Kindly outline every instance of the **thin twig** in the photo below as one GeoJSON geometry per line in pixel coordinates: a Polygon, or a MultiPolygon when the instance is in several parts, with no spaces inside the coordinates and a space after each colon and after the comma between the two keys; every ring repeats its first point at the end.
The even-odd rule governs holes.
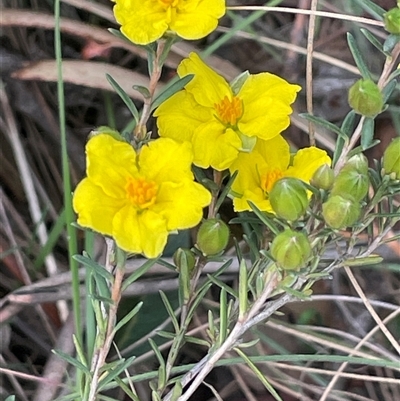
{"type": "MultiPolygon", "coordinates": [[[[313,115],[313,76],[312,65],[313,57],[314,37],[316,16],[315,13],[317,6],[318,0],[311,0],[311,11],[313,12],[310,16],[308,30],[307,47],[306,70],[306,96],[307,110],[308,114],[313,115]]],[[[309,120],[308,124],[309,130],[309,136],[310,146],[315,146],[315,127],[313,122],[309,120]]]]}

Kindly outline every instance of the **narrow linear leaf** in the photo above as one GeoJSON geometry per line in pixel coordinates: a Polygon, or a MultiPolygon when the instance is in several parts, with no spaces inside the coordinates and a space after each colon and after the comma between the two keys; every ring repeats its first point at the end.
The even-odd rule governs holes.
{"type": "Polygon", "coordinates": [[[172,79],[171,83],[167,84],[167,87],[156,97],[152,103],[151,108],[151,110],[153,110],[160,106],[160,105],[168,99],[179,91],[183,89],[186,84],[190,82],[193,78],[195,74],[190,74],[183,77],[176,81],[172,79]]]}
{"type": "Polygon", "coordinates": [[[356,0],[357,3],[366,11],[371,15],[379,20],[383,20],[383,14],[387,11],[381,7],[371,0],[356,0]]]}
{"type": "Polygon", "coordinates": [[[227,307],[228,307],[227,300],[227,295],[226,290],[222,287],[220,294],[220,317],[219,338],[219,344],[223,344],[223,343],[227,337],[228,333],[228,322],[227,307]]]}
{"type": "Polygon", "coordinates": [[[82,372],[88,375],[90,375],[90,372],[88,368],[82,363],[76,359],[65,353],[59,350],[52,350],[52,352],[69,363],[70,364],[74,366],[82,372]]]}
{"type": "MultiPolygon", "coordinates": [[[[389,98],[395,89],[397,85],[397,81],[396,79],[392,79],[382,90],[383,100],[385,104],[389,99],[389,98]]],[[[400,69],[399,72],[400,74],[400,69]]]]}
{"type": "Polygon", "coordinates": [[[222,289],[223,289],[232,296],[236,298],[238,297],[238,293],[222,281],[208,274],[207,276],[210,281],[222,289]]]}
{"type": "Polygon", "coordinates": [[[115,332],[119,331],[122,327],[130,321],[140,310],[143,305],[143,302],[139,302],[127,315],[118,322],[114,329],[115,332]]]}
{"type": "Polygon", "coordinates": [[[91,269],[96,273],[107,280],[112,283],[114,282],[114,276],[109,272],[105,269],[105,267],[95,262],[95,261],[88,257],[83,255],[74,255],[73,258],[78,262],[87,267],[91,269]]]}
{"type": "Polygon", "coordinates": [[[122,292],[126,290],[131,284],[137,280],[144,274],[157,262],[158,262],[158,258],[154,259],[150,259],[146,261],[143,265],[133,272],[130,276],[125,279],[123,284],[122,287],[122,292]]]}
{"type": "Polygon", "coordinates": [[[118,367],[118,365],[112,369],[107,369],[107,373],[103,379],[99,382],[98,386],[98,390],[101,391],[104,387],[105,386],[117,377],[125,370],[131,366],[136,356],[132,356],[126,360],[123,359],[119,361],[120,363],[118,367]]]}
{"type": "Polygon", "coordinates": [[[239,171],[235,171],[231,176],[220,195],[216,203],[215,210],[217,212],[230,191],[232,185],[237,176],[238,172],[239,171]]]}
{"type": "Polygon", "coordinates": [[[139,113],[134,103],[124,90],[115,80],[111,75],[107,74],[106,73],[106,77],[108,81],[117,93],[128,108],[130,111],[136,122],[137,124],[139,120],[139,113]]]}
{"type": "Polygon", "coordinates": [[[242,320],[245,315],[246,315],[248,307],[248,272],[246,263],[244,259],[243,258],[240,262],[239,273],[239,320],[242,320]]]}
{"type": "Polygon", "coordinates": [[[282,399],[276,391],[272,386],[267,380],[265,376],[257,367],[248,357],[245,353],[238,348],[235,348],[235,350],[238,354],[246,363],[255,374],[265,387],[270,393],[277,401],[283,401],[282,399]]]}
{"type": "Polygon", "coordinates": [[[363,125],[361,137],[361,146],[363,150],[365,150],[369,148],[373,140],[374,134],[374,125],[375,127],[374,119],[370,118],[366,118],[363,125]]]}
{"type": "Polygon", "coordinates": [[[168,314],[170,317],[176,333],[179,333],[180,330],[179,323],[172,307],[167,297],[163,291],[159,291],[159,293],[166,309],[168,314]]]}
{"type": "Polygon", "coordinates": [[[254,212],[264,225],[268,227],[275,235],[278,235],[280,231],[278,227],[276,227],[273,221],[267,217],[265,213],[260,210],[253,202],[249,201],[250,206],[253,212],[254,212]]]}
{"type": "Polygon", "coordinates": [[[120,388],[134,401],[140,401],[140,400],[137,395],[135,395],[132,391],[125,383],[121,378],[117,377],[116,376],[115,381],[120,388]]]}
{"type": "Polygon", "coordinates": [[[353,35],[351,33],[347,33],[347,42],[356,64],[363,78],[372,80],[372,78],[371,74],[359,49],[355,39],[353,35]]]}
{"type": "Polygon", "coordinates": [[[332,123],[322,118],[311,115],[307,113],[303,113],[299,115],[299,116],[306,119],[331,131],[335,133],[340,137],[345,137],[344,133],[343,133],[339,127],[332,123]]]}
{"type": "Polygon", "coordinates": [[[386,56],[391,56],[386,52],[384,51],[383,46],[383,45],[371,32],[364,28],[359,29],[362,33],[371,44],[378,50],[383,54],[386,56]]]}

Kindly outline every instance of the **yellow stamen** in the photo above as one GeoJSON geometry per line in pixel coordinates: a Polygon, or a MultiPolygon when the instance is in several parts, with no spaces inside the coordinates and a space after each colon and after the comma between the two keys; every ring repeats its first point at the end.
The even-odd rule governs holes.
{"type": "Polygon", "coordinates": [[[147,180],[143,178],[138,178],[128,177],[125,187],[127,197],[133,205],[140,209],[144,209],[149,207],[155,203],[158,189],[158,185],[153,181],[147,180]]]}
{"type": "Polygon", "coordinates": [[[215,109],[218,117],[221,122],[226,125],[235,126],[241,117],[243,113],[243,107],[241,99],[234,95],[231,101],[228,97],[229,96],[225,96],[219,104],[214,104],[215,109]]]}
{"type": "Polygon", "coordinates": [[[261,177],[261,186],[264,191],[268,194],[272,189],[275,184],[279,179],[283,177],[283,174],[281,170],[275,169],[276,170],[269,171],[261,177]]]}
{"type": "Polygon", "coordinates": [[[158,1],[162,6],[166,8],[171,7],[176,7],[179,2],[179,0],[158,0],[158,1]]]}

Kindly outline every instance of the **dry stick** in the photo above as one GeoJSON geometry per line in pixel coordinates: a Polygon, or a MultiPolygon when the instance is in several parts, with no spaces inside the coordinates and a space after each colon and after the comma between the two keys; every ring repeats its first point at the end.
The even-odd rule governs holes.
{"type": "MultiPolygon", "coordinates": [[[[311,5],[311,11],[314,13],[310,15],[309,21],[308,32],[307,47],[306,70],[306,96],[307,110],[308,114],[313,115],[313,89],[312,85],[313,81],[312,71],[313,51],[315,24],[316,16],[314,12],[316,11],[318,0],[312,0],[311,5]]],[[[313,122],[309,121],[308,123],[309,131],[310,146],[315,146],[315,127],[313,122]]]]}
{"type": "MultiPolygon", "coordinates": [[[[17,380],[14,373],[9,371],[8,372],[4,372],[5,374],[8,378],[15,391],[21,399],[23,401],[29,401],[29,400],[25,394],[23,389],[19,382],[17,380]]],[[[6,362],[1,353],[0,356],[0,364],[5,365],[6,365],[6,362]]]]}
{"type": "Polygon", "coordinates": [[[311,10],[307,10],[298,8],[263,6],[233,6],[227,8],[230,10],[240,10],[257,11],[262,10],[270,12],[289,13],[297,14],[312,15],[330,18],[355,22],[371,25],[380,26],[384,25],[382,21],[377,21],[372,19],[350,15],[344,14],[321,11],[311,10]]]}
{"type": "MultiPolygon", "coordinates": [[[[347,366],[349,362],[344,362],[339,368],[336,375],[332,379],[328,386],[326,388],[319,401],[325,401],[339,378],[340,378],[341,374],[347,366]]],[[[349,355],[350,357],[352,356],[378,331],[380,327],[377,325],[368,333],[364,337],[357,345],[354,349],[349,355]]],[[[400,308],[393,312],[384,319],[382,323],[385,324],[387,323],[400,314],[400,308]]]]}
{"type": "Polygon", "coordinates": [[[400,346],[393,336],[383,323],[378,315],[371,305],[354,275],[351,270],[348,266],[344,266],[345,271],[357,293],[363,301],[364,304],[368,311],[375,321],[381,330],[393,347],[398,353],[400,356],[400,346]]]}

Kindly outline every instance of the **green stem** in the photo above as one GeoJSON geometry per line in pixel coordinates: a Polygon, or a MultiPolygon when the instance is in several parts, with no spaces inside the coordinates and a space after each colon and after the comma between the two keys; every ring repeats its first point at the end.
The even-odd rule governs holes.
{"type": "Polygon", "coordinates": [[[82,333],[80,303],[78,264],[72,257],[77,253],[77,240],[76,231],[72,224],[75,220],[74,213],[72,207],[72,197],[70,173],[68,161],[66,130],[66,122],[64,100],[64,88],[62,70],[62,52],[61,43],[60,20],[60,0],[56,0],[54,9],[55,25],[55,51],[57,66],[57,72],[58,76],[57,83],[57,88],[59,117],[62,165],[62,169],[64,196],[65,218],[68,242],[68,254],[72,277],[73,309],[75,325],[75,332],[78,340],[82,345],[82,333]]]}

